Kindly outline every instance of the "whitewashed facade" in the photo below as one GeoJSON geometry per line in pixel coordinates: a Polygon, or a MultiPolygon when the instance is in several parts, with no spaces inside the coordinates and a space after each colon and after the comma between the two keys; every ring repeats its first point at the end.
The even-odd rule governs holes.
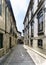
{"type": "MultiPolygon", "coordinates": [[[[27,36],[27,34],[25,33],[26,31],[25,29],[27,29],[28,30],[28,34],[29,36],[28,36],[29,43],[27,43],[27,45],[31,46],[35,48],[37,47],[37,48],[43,48],[43,49],[46,49],[46,0],[31,0],[28,7],[28,10],[27,10],[26,16],[25,15],[24,24],[25,26],[24,26],[24,35],[26,35],[27,36]],[[25,20],[27,16],[29,20],[28,20],[28,23],[26,24],[26,21],[25,20]],[[27,24],[27,27],[26,27],[27,24]],[[27,27],[29,27],[27,28],[27,27]]],[[[25,36],[24,36],[24,39],[26,39],[25,36]]],[[[24,44],[26,44],[24,40],[24,44]]]]}

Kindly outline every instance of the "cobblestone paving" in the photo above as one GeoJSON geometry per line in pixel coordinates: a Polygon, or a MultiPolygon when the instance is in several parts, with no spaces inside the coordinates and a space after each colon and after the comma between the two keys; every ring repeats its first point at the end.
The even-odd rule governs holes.
{"type": "Polygon", "coordinates": [[[28,54],[26,50],[27,49],[24,49],[23,45],[18,45],[14,50],[10,56],[8,57],[6,61],[3,65],[35,65],[35,64],[31,58],[28,54]]]}

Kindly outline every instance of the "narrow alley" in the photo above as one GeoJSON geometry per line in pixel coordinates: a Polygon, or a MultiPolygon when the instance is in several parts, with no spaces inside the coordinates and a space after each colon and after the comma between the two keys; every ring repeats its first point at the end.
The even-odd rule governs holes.
{"type": "Polygon", "coordinates": [[[26,49],[24,49],[23,45],[17,45],[16,49],[15,47],[14,50],[9,56],[6,60],[2,65],[35,65],[35,64],[27,52],[26,49]]]}
{"type": "Polygon", "coordinates": [[[0,65],[46,65],[46,0],[0,0],[0,65]]]}

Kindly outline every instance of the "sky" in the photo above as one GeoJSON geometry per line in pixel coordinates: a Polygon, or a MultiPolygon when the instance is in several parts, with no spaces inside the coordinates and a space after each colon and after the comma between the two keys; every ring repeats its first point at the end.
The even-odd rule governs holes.
{"type": "Polygon", "coordinates": [[[22,32],[22,31],[24,28],[23,23],[26,13],[29,3],[30,0],[10,0],[12,5],[13,10],[16,21],[17,27],[20,32],[22,32]]]}

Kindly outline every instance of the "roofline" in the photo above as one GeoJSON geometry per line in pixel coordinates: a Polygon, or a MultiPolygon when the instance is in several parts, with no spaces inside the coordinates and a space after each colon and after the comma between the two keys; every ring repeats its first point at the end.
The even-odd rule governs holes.
{"type": "Polygon", "coordinates": [[[13,21],[15,25],[16,28],[16,22],[15,18],[12,7],[11,2],[10,0],[6,0],[6,2],[10,12],[11,12],[12,16],[14,21],[13,21]]]}
{"type": "Polygon", "coordinates": [[[24,25],[26,17],[30,7],[31,0],[30,0],[27,10],[23,23],[24,25]]]}
{"type": "Polygon", "coordinates": [[[17,32],[21,34],[20,30],[19,32],[18,30],[17,32]]]}

